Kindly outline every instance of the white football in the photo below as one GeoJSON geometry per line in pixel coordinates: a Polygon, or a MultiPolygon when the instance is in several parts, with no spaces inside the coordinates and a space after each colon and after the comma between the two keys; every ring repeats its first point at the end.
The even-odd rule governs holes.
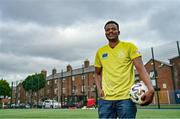
{"type": "Polygon", "coordinates": [[[130,91],[129,95],[130,93],[130,97],[132,101],[138,104],[141,104],[142,102],[141,97],[144,96],[142,95],[148,91],[148,90],[145,84],[141,81],[141,82],[136,83],[131,87],[130,91]]]}

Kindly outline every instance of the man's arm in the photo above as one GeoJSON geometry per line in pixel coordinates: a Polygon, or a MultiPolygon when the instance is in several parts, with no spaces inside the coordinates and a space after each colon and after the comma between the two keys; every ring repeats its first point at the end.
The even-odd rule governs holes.
{"type": "Polygon", "coordinates": [[[140,79],[144,82],[148,89],[148,91],[143,95],[142,100],[144,100],[142,104],[142,106],[145,105],[147,105],[151,103],[153,99],[154,92],[154,88],[153,87],[149,76],[143,64],[141,57],[138,57],[132,60],[138,73],[139,73],[140,79]]]}
{"type": "Polygon", "coordinates": [[[102,85],[101,87],[102,83],[101,85],[102,79],[102,68],[96,67],[95,68],[95,82],[97,87],[98,93],[100,97],[104,97],[104,93],[102,89],[102,85]]]}

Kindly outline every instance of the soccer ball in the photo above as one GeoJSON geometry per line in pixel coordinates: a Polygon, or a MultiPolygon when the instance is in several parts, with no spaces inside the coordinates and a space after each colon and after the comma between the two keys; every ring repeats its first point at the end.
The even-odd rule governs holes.
{"type": "Polygon", "coordinates": [[[142,102],[141,97],[144,96],[142,95],[148,91],[148,90],[145,84],[141,81],[142,82],[135,83],[131,88],[129,93],[130,95],[131,100],[136,103],[138,104],[142,104],[142,102]]]}

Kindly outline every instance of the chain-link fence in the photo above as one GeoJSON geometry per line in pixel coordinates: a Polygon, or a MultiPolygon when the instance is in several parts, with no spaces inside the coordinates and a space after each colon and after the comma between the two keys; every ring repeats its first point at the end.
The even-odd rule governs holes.
{"type": "Polygon", "coordinates": [[[175,42],[170,42],[162,45],[158,45],[158,46],[145,49],[144,48],[141,52],[143,56],[143,60],[146,68],[148,72],[149,73],[154,87],[156,91],[155,94],[153,102],[153,104],[157,104],[160,109],[160,104],[175,104],[180,103],[180,54],[179,41],[175,42]]]}

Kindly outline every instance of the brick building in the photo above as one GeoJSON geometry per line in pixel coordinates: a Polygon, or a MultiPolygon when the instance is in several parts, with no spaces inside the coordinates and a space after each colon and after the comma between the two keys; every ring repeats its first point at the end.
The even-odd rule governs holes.
{"type": "MultiPolygon", "coordinates": [[[[88,98],[96,98],[97,96],[95,83],[94,78],[94,71],[95,71],[94,67],[90,64],[88,60],[86,60],[81,68],[73,69],[71,65],[67,65],[66,70],[64,71],[57,72],[55,68],[53,69],[51,74],[50,75],[46,77],[47,82],[44,88],[37,92],[33,92],[32,97],[29,92],[20,91],[20,90],[24,90],[21,84],[20,83],[17,87],[17,92],[22,94],[17,94],[18,99],[20,103],[29,103],[32,101],[33,104],[36,104],[42,102],[42,100],[49,99],[54,99],[60,102],[63,102],[69,100],[71,103],[72,99],[75,102],[83,101],[87,99],[88,98]]],[[[175,88],[179,89],[179,71],[180,73],[179,66],[179,59],[173,58],[171,59],[170,60],[170,64],[161,61],[155,60],[155,67],[157,74],[157,82],[159,90],[159,99],[161,104],[166,104],[175,103],[174,94],[174,90],[175,88]],[[174,70],[176,70],[176,73],[174,73],[174,70]],[[176,77],[175,81],[174,77],[176,77]]],[[[155,88],[155,83],[153,67],[153,62],[151,58],[145,65],[145,67],[151,78],[152,83],[155,88]]],[[[153,104],[157,104],[157,96],[155,93],[153,104]]],[[[44,73],[47,76],[47,72],[44,70],[40,73],[44,73]]],[[[136,78],[139,79],[138,75],[136,72],[136,78]]]]}
{"type": "MultiPolygon", "coordinates": [[[[174,92],[173,75],[172,68],[173,68],[171,64],[164,62],[156,60],[154,61],[155,63],[155,72],[154,71],[153,65],[153,60],[152,59],[148,61],[145,65],[145,67],[147,71],[148,72],[151,79],[153,85],[156,90],[158,90],[159,98],[160,103],[163,104],[167,104],[174,103],[174,92]],[[156,75],[158,89],[156,89],[155,73],[156,72],[157,75],[157,77],[156,75]]],[[[157,103],[157,96],[156,93],[154,99],[153,103],[157,103]]]]}
{"type": "Polygon", "coordinates": [[[26,92],[23,87],[22,84],[22,80],[21,83],[20,81],[16,87],[16,92],[18,93],[15,94],[17,98],[15,100],[16,104],[23,103],[25,103],[28,97],[26,96],[26,92]]]}
{"type": "Polygon", "coordinates": [[[175,89],[178,90],[180,90],[180,56],[175,57],[170,59],[170,64],[172,64],[173,68],[173,73],[174,71],[173,76],[175,85],[175,89]]]}
{"type": "Polygon", "coordinates": [[[45,97],[58,100],[59,102],[62,101],[64,102],[66,99],[71,100],[72,100],[74,96],[74,101],[77,102],[84,100],[85,100],[88,98],[96,98],[95,88],[94,85],[95,85],[94,80],[94,67],[89,65],[89,61],[87,59],[85,62],[84,60],[84,64],[81,68],[73,69],[70,64],[66,67],[66,71],[62,71],[59,73],[56,72],[56,69],[53,69],[52,74],[47,77],[47,83],[45,87],[46,91],[45,92],[45,97]]]}
{"type": "Polygon", "coordinates": [[[173,70],[172,68],[173,72],[174,86],[175,93],[175,97],[176,103],[180,103],[180,56],[178,56],[170,59],[170,62],[173,66],[173,70]]]}

